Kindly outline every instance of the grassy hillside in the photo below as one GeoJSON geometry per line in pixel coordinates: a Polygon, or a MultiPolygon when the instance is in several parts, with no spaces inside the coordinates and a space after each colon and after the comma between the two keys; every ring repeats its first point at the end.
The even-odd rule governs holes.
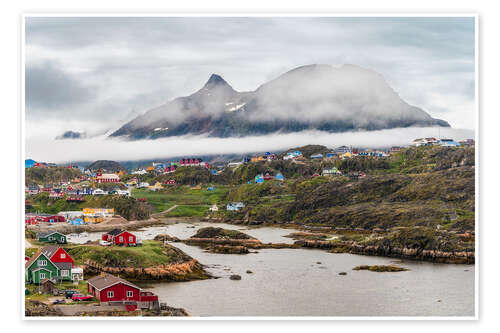
{"type": "Polygon", "coordinates": [[[36,167],[31,168],[25,168],[25,181],[26,185],[41,185],[49,183],[67,182],[75,178],[83,175],[79,169],[68,168],[64,167],[54,167],[48,168],[36,167]]]}

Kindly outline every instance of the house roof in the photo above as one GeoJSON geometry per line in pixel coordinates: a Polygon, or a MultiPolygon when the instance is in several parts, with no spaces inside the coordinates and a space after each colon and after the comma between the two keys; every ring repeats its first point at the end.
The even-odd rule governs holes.
{"type": "Polygon", "coordinates": [[[70,262],[55,262],[54,265],[60,269],[63,270],[71,270],[72,268],[72,263],[70,262]]]}
{"type": "Polygon", "coordinates": [[[123,232],[123,230],[119,229],[114,229],[107,233],[108,234],[114,236],[115,236],[123,232]]]}
{"type": "Polygon", "coordinates": [[[37,235],[38,238],[43,237],[50,236],[48,235],[54,234],[58,234],[64,236],[65,236],[65,235],[59,232],[55,231],[50,231],[52,232],[39,232],[37,235]]]}
{"type": "Polygon", "coordinates": [[[46,245],[48,246],[44,246],[41,251],[49,258],[51,258],[60,247],[55,245],[46,245]]]}
{"type": "Polygon", "coordinates": [[[87,282],[93,286],[97,289],[100,290],[107,288],[118,283],[123,283],[132,287],[140,290],[141,289],[137,286],[121,278],[107,273],[102,273],[104,274],[99,275],[87,280],[87,282]]]}
{"type": "Polygon", "coordinates": [[[37,258],[43,253],[42,250],[40,250],[34,254],[25,264],[25,268],[26,268],[30,267],[37,258]]]}

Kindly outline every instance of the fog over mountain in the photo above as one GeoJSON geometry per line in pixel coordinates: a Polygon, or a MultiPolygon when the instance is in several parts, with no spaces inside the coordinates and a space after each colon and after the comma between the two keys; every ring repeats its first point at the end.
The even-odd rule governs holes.
{"type": "Polygon", "coordinates": [[[289,133],[307,130],[317,130],[332,133],[366,130],[370,131],[397,128],[439,126],[446,127],[450,126],[446,121],[432,118],[428,113],[419,108],[408,104],[393,90],[379,73],[354,65],[344,65],[338,68],[328,65],[318,65],[314,64],[296,68],[258,87],[254,92],[237,92],[220,75],[212,74],[205,85],[198,91],[186,97],[180,97],[148,111],[125,124],[110,136],[117,137],[125,137],[131,139],[149,139],[185,135],[207,135],[211,137],[241,137],[274,133],[289,133]]]}

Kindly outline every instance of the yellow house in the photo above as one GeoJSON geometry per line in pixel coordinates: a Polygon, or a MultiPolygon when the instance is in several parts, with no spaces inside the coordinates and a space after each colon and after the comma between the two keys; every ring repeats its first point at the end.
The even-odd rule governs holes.
{"type": "Polygon", "coordinates": [[[94,216],[99,215],[103,217],[112,217],[114,214],[114,208],[83,208],[82,211],[84,216],[94,216]]]}
{"type": "Polygon", "coordinates": [[[156,182],[155,184],[148,187],[148,189],[155,191],[161,189],[163,189],[163,187],[161,183],[160,182],[156,182]]]}
{"type": "Polygon", "coordinates": [[[85,222],[88,223],[99,223],[104,221],[104,218],[101,216],[85,216],[84,219],[85,222]]]}
{"type": "Polygon", "coordinates": [[[346,152],[341,155],[339,156],[343,159],[350,158],[353,156],[351,152],[346,152]]]}

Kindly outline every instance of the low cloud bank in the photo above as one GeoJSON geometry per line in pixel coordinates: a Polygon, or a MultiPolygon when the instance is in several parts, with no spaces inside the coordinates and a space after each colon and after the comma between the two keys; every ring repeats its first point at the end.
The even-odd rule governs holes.
{"type": "Polygon", "coordinates": [[[309,131],[286,134],[277,134],[239,138],[215,138],[203,136],[189,136],[175,137],[155,140],[125,141],[117,139],[110,139],[103,136],[77,140],[58,140],[36,137],[31,137],[26,140],[26,157],[39,161],[62,163],[74,161],[87,161],[103,159],[122,161],[126,161],[175,157],[180,156],[188,156],[220,154],[242,154],[254,152],[277,151],[309,144],[318,144],[333,148],[343,145],[358,147],[382,148],[397,145],[403,146],[408,145],[416,138],[423,137],[431,137],[452,138],[456,140],[461,140],[474,137],[474,131],[466,129],[434,128],[400,128],[387,130],[337,133],[329,133],[317,131],[309,131]]]}

